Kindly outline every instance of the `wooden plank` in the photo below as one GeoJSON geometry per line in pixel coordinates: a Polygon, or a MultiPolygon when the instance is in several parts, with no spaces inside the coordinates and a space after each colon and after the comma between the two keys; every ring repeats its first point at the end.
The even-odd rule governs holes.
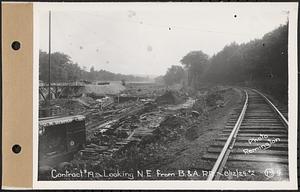
{"type": "MultiPolygon", "coordinates": [[[[288,156],[288,151],[282,150],[255,150],[257,151],[253,151],[255,152],[250,154],[258,154],[256,155],[263,154],[267,155],[282,156],[288,156]]],[[[221,147],[210,147],[208,150],[209,153],[220,153],[222,149],[221,147]]],[[[232,149],[231,152],[233,154],[244,154],[246,153],[242,150],[244,149],[232,149]]]]}
{"type": "MultiPolygon", "coordinates": [[[[238,137],[259,137],[261,133],[238,133],[238,137]]],[[[284,138],[288,138],[287,134],[278,134],[274,133],[276,134],[268,134],[268,137],[275,137],[284,138]]],[[[217,135],[227,137],[229,136],[229,133],[222,133],[217,135]]]]}
{"type": "MultiPolygon", "coordinates": [[[[249,149],[261,147],[262,151],[263,150],[263,146],[262,148],[261,146],[268,142],[266,142],[260,143],[250,144],[247,142],[237,142],[234,144],[234,148],[238,147],[239,148],[249,148],[249,149]]],[[[288,144],[286,143],[281,143],[277,142],[277,143],[272,144],[270,148],[268,149],[280,149],[287,150],[288,146],[288,144]]],[[[220,147],[224,146],[225,142],[216,141],[215,143],[210,146],[213,146],[220,147]]]]}
{"type": "MultiPolygon", "coordinates": [[[[285,130],[284,126],[268,126],[258,125],[255,125],[251,126],[241,126],[240,129],[281,129],[285,130]]],[[[225,126],[225,129],[232,129],[232,126],[225,126]]]]}
{"type": "MultiPolygon", "coordinates": [[[[248,137],[238,137],[236,141],[242,141],[247,142],[252,139],[256,139],[258,138],[248,137]]],[[[217,138],[216,141],[226,141],[227,139],[227,137],[220,137],[222,138],[217,138]]],[[[279,137],[280,141],[278,142],[283,143],[288,143],[288,140],[286,139],[280,139],[279,137]]],[[[273,139],[275,138],[269,137],[269,139],[273,139]]],[[[264,141],[268,141],[265,139],[261,140],[264,141]]],[[[253,141],[252,143],[254,143],[253,141]]]]}
{"type": "MultiPolygon", "coordinates": [[[[282,133],[284,134],[288,132],[285,130],[280,130],[264,129],[241,129],[240,128],[239,133],[259,133],[263,134],[263,133],[265,134],[272,133],[276,134],[274,133],[280,134],[278,133],[282,133]]],[[[223,133],[230,132],[232,131],[228,129],[226,130],[226,129],[222,131],[225,132],[223,133]]]]}
{"type": "MultiPolygon", "coordinates": [[[[259,155],[261,156],[255,155],[242,155],[230,154],[228,160],[231,161],[235,161],[252,162],[268,162],[281,163],[286,164],[288,163],[288,159],[283,157],[277,157],[266,155],[265,156],[259,155]]],[[[209,160],[215,160],[218,158],[218,154],[214,154],[208,153],[201,158],[209,160]]]]}

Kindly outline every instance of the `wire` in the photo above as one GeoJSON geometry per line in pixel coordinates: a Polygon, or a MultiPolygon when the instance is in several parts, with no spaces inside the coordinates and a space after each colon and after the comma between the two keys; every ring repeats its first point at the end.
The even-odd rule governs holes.
{"type": "MultiPolygon", "coordinates": [[[[135,23],[133,24],[152,26],[150,27],[158,28],[169,29],[170,27],[170,25],[162,25],[146,23],[143,20],[142,24],[141,23],[141,21],[138,21],[133,19],[127,20],[129,19],[123,19],[107,18],[107,16],[100,14],[98,14],[88,13],[89,16],[94,16],[101,19],[108,20],[114,20],[118,22],[124,22],[135,23]]],[[[187,30],[192,30],[200,32],[211,33],[225,34],[236,35],[247,36],[252,35],[256,35],[256,33],[237,33],[225,31],[207,30],[203,30],[203,28],[191,27],[182,26],[176,25],[171,25],[172,28],[178,30],[176,29],[187,30]]],[[[205,24],[200,24],[203,25],[205,24]]]]}

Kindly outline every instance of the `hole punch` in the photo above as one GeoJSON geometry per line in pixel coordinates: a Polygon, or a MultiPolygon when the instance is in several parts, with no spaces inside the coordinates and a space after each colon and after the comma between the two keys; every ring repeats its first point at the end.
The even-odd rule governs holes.
{"type": "Polygon", "coordinates": [[[11,45],[12,49],[15,50],[19,50],[21,47],[21,43],[18,41],[14,41],[11,45]]]}
{"type": "Polygon", "coordinates": [[[234,17],[235,18],[238,16],[235,14],[234,17]]]}
{"type": "Polygon", "coordinates": [[[16,154],[17,154],[21,152],[21,146],[17,144],[15,144],[14,146],[13,144],[12,151],[16,154]]]}

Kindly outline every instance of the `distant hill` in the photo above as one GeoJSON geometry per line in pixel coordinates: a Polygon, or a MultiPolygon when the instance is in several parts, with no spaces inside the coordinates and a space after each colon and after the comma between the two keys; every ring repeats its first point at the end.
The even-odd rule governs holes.
{"type": "MultiPolygon", "coordinates": [[[[50,67],[51,75],[51,82],[69,82],[82,80],[91,81],[119,81],[123,80],[128,81],[149,81],[150,79],[149,77],[145,76],[130,75],[126,75],[118,73],[118,74],[114,73],[104,70],[96,70],[92,66],[89,72],[81,68],[78,64],[73,62],[69,56],[63,53],[59,52],[51,53],[51,69],[50,67]]],[[[48,53],[41,51],[39,53],[39,80],[46,82],[48,81],[49,69],[48,57],[48,53]]]]}

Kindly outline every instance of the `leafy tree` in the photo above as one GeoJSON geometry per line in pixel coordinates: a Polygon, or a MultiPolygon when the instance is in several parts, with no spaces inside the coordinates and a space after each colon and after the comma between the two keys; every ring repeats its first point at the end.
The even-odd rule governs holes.
{"type": "MultiPolygon", "coordinates": [[[[110,81],[121,81],[122,79],[128,81],[145,81],[150,79],[143,77],[139,77],[131,75],[116,74],[108,71],[102,70],[96,71],[93,65],[88,72],[86,67],[81,68],[78,63],[74,63],[68,55],[59,52],[51,53],[51,57],[50,72],[51,82],[72,82],[80,80],[97,81],[97,80],[110,81]]],[[[48,53],[41,51],[39,53],[39,80],[46,82],[48,82],[49,68],[49,57],[48,53]]]]}
{"type": "Polygon", "coordinates": [[[168,85],[172,85],[178,83],[179,83],[183,80],[184,76],[184,70],[181,66],[173,65],[167,70],[167,72],[163,78],[165,83],[168,85]]]}
{"type": "Polygon", "coordinates": [[[161,75],[159,76],[154,79],[155,83],[162,84],[164,83],[164,76],[161,75]]]}
{"type": "Polygon", "coordinates": [[[92,73],[95,72],[94,66],[93,65],[90,69],[91,74],[92,73]]]}
{"type": "Polygon", "coordinates": [[[193,87],[197,87],[199,82],[200,82],[201,75],[202,75],[208,65],[209,59],[208,55],[204,53],[201,51],[192,51],[182,58],[180,62],[182,63],[187,70],[188,74],[188,85],[193,87]]]}
{"type": "Polygon", "coordinates": [[[246,43],[240,44],[232,43],[226,46],[219,52],[210,59],[210,64],[204,76],[205,80],[210,82],[225,83],[245,83],[254,85],[259,88],[263,89],[284,102],[287,102],[288,76],[288,22],[286,25],[282,25],[274,30],[266,34],[260,39],[256,39],[246,43]]]}
{"type": "Polygon", "coordinates": [[[122,79],[121,82],[124,87],[126,84],[126,83],[125,79],[122,79]]]}
{"type": "MultiPolygon", "coordinates": [[[[73,64],[69,56],[65,54],[58,52],[56,52],[52,54],[51,55],[50,72],[51,82],[60,82],[73,81],[77,79],[80,75],[80,70],[81,70],[79,66],[75,64],[73,64]]],[[[39,74],[40,80],[47,82],[48,82],[49,74],[49,65],[48,54],[45,52],[40,51],[39,64],[39,74]]]]}
{"type": "Polygon", "coordinates": [[[256,39],[240,45],[233,43],[224,47],[221,51],[212,57],[210,61],[210,65],[205,75],[207,80],[217,82],[234,82],[257,81],[277,79],[287,83],[288,67],[288,25],[283,25],[269,33],[265,34],[262,39],[256,39]]]}

